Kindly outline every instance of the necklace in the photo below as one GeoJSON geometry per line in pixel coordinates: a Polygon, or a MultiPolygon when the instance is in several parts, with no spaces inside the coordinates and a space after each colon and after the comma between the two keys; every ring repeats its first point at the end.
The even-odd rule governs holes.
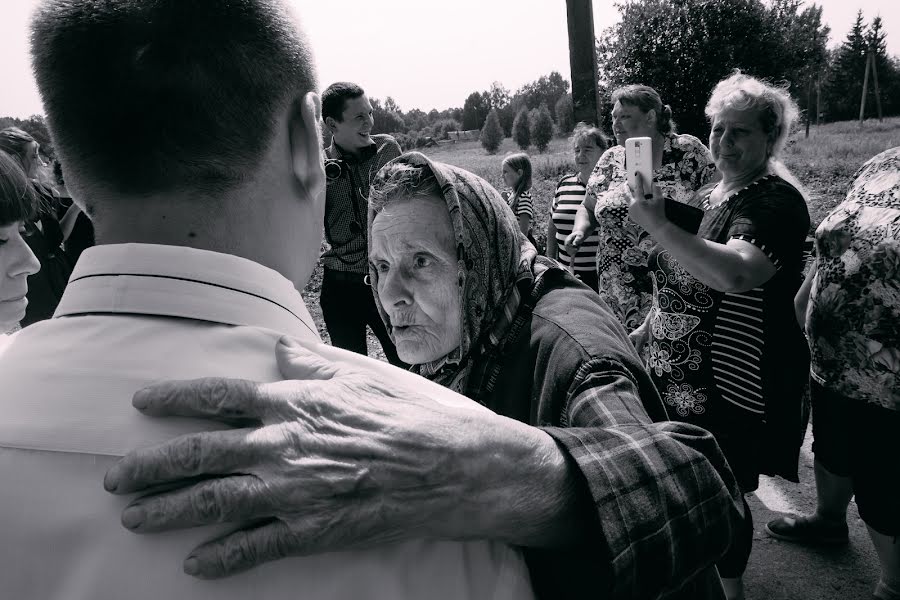
{"type": "Polygon", "coordinates": [[[749,189],[768,179],[777,176],[773,174],[765,174],[746,185],[741,188],[722,194],[716,204],[712,204],[710,200],[712,195],[722,182],[707,193],[702,203],[703,210],[708,210],[720,207],[749,189]]]}

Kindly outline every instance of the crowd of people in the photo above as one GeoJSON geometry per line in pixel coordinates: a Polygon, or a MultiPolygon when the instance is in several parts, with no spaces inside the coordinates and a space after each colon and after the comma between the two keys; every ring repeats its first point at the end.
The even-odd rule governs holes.
{"type": "Polygon", "coordinates": [[[798,460],[809,414],[803,395],[811,389],[818,510],[811,516],[784,516],[764,526],[774,538],[810,543],[847,543],[847,504],[854,494],[882,566],[873,598],[900,599],[900,469],[895,462],[900,426],[900,147],[868,160],[840,204],[816,229],[816,259],[806,266],[803,247],[810,225],[806,190],[780,160],[799,111],[786,90],[738,72],[719,82],[708,99],[709,143],[678,132],[671,109],[651,86],[630,84],[612,92],[614,146],[599,127],[580,123],[572,138],[575,168],[556,186],[549,223],[536,223],[529,156],[511,154],[502,161],[503,193],[477,175],[402,149],[390,135],[373,135],[373,106],[357,83],[335,82],[319,94],[311,47],[293,12],[276,0],[209,4],[126,0],[113,4],[45,0],[32,19],[32,59],[59,160],[50,168],[33,137],[16,127],[0,131],[0,332],[0,406],[0,477],[16,483],[0,491],[0,576],[5,594],[21,599],[208,598],[599,598],[740,599],[755,528],[745,495],[757,489],[761,473],[798,481],[798,460]],[[318,260],[324,268],[320,305],[332,345],[324,345],[300,295],[318,260]],[[652,140],[652,179],[631,178],[624,142],[638,136],[652,140]],[[126,123],[134,133],[135,154],[123,157],[115,142],[126,123]],[[367,358],[366,327],[381,343],[387,363],[367,358]],[[538,253],[534,231],[547,229],[546,256],[538,253]]]}

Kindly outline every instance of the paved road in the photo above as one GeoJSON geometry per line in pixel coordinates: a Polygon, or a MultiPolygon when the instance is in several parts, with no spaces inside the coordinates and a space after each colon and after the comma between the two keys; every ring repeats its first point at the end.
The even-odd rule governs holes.
{"type": "Polygon", "coordinates": [[[878,561],[864,524],[859,518],[855,503],[851,502],[848,518],[850,533],[850,545],[834,548],[821,548],[807,547],[776,540],[766,535],[764,527],[767,522],[785,512],[812,512],[815,507],[815,495],[810,430],[807,434],[801,457],[800,485],[779,479],[763,477],[759,491],[747,498],[753,513],[755,529],[753,551],[745,578],[746,600],[869,600],[879,573],[878,561]]]}

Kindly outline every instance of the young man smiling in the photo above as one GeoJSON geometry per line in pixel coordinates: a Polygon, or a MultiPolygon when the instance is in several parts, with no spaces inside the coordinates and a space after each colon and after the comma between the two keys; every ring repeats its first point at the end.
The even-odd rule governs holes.
{"type": "Polygon", "coordinates": [[[376,172],[388,162],[402,153],[395,139],[389,135],[370,135],[374,124],[373,109],[362,88],[354,83],[338,82],[329,86],[322,95],[322,112],[324,121],[333,136],[331,145],[326,149],[328,179],[324,222],[326,239],[329,246],[323,255],[324,272],[320,302],[326,326],[332,343],[336,346],[362,354],[367,354],[366,325],[370,327],[380,342],[387,358],[392,364],[403,366],[376,309],[372,293],[364,281],[367,271],[367,241],[366,236],[369,186],[376,172]]]}

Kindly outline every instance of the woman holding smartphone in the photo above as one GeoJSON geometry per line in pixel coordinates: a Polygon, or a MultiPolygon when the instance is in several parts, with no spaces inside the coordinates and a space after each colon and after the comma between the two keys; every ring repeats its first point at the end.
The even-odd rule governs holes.
{"type": "MultiPolygon", "coordinates": [[[[709,149],[723,179],[700,190],[692,201],[705,209],[696,235],[674,224],[665,214],[665,200],[659,187],[643,182],[629,192],[629,215],[659,243],[648,257],[653,286],[652,307],[644,324],[630,336],[638,348],[647,347],[648,367],[672,419],[696,424],[715,434],[744,494],[756,490],[760,472],[798,481],[797,464],[806,421],[801,400],[810,362],[806,342],[794,315],[793,299],[802,282],[803,248],[810,221],[805,199],[794,179],[777,160],[799,111],[786,91],[737,72],[717,85],[705,109],[712,124],[709,149]]],[[[754,525],[746,501],[744,527],[736,533],[730,551],[717,565],[729,599],[743,598],[741,577],[750,555],[754,525]]]]}
{"type": "Polygon", "coordinates": [[[613,108],[612,112],[613,128],[618,144],[605,152],[592,171],[583,203],[577,212],[572,232],[565,239],[565,248],[572,256],[596,228],[599,239],[597,263],[599,293],[629,332],[640,326],[649,311],[652,290],[647,262],[654,243],[646,231],[628,217],[627,173],[624,144],[627,138],[649,137],[652,141],[653,179],[667,198],[682,203],[692,203],[696,191],[714,177],[715,169],[706,147],[695,136],[676,134],[671,108],[663,103],[658,93],[648,86],[630,85],[615,90],[612,95],[613,108]]]}

